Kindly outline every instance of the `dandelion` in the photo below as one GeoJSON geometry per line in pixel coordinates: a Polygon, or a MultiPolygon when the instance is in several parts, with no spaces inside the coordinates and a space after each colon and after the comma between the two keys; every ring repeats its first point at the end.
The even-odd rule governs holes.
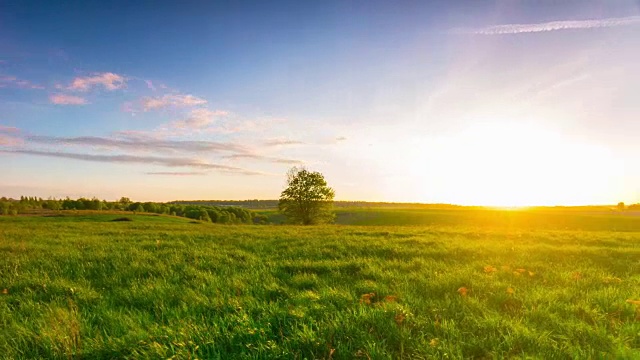
{"type": "Polygon", "coordinates": [[[398,326],[401,326],[405,319],[406,319],[406,315],[404,313],[400,312],[395,315],[394,320],[398,326]]]}
{"type": "Polygon", "coordinates": [[[529,271],[528,272],[529,276],[532,277],[535,275],[535,272],[529,271]]]}
{"type": "Polygon", "coordinates": [[[512,295],[516,292],[515,291],[512,287],[508,287],[506,290],[506,293],[510,295],[512,295]]]}
{"type": "Polygon", "coordinates": [[[397,298],[397,296],[391,295],[387,295],[389,296],[385,296],[384,301],[390,303],[396,302],[397,298]]]}
{"type": "Polygon", "coordinates": [[[468,290],[466,287],[462,287],[457,290],[457,291],[460,295],[464,297],[467,296],[468,290]]]}
{"type": "Polygon", "coordinates": [[[497,268],[494,267],[490,265],[488,265],[483,268],[483,269],[486,274],[490,274],[496,272],[497,272],[497,268]]]}
{"type": "Polygon", "coordinates": [[[371,304],[372,301],[371,300],[374,296],[375,298],[375,293],[369,293],[367,294],[363,294],[361,297],[360,301],[361,305],[363,303],[368,305],[371,304]]]}
{"type": "Polygon", "coordinates": [[[439,339],[437,338],[435,338],[430,340],[429,345],[432,347],[437,347],[439,343],[439,339]]]}

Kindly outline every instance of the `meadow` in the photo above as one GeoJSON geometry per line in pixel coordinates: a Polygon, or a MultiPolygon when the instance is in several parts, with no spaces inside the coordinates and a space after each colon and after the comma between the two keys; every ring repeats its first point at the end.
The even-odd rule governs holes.
{"type": "MultiPolygon", "coordinates": [[[[380,209],[338,210],[337,225],[303,227],[271,225],[222,225],[169,216],[126,215],[131,221],[113,221],[123,214],[70,212],[60,216],[0,216],[0,358],[15,359],[49,358],[54,359],[170,358],[181,359],[317,359],[534,358],[538,359],[640,358],[640,216],[601,212],[380,209]]],[[[277,221],[277,214],[265,212],[277,221]]]]}

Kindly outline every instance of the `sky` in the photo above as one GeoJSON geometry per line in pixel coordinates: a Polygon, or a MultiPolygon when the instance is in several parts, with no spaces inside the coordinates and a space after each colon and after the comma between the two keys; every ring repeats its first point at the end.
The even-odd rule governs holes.
{"type": "Polygon", "coordinates": [[[352,1],[278,1],[268,2],[142,1],[132,2],[72,1],[0,1],[0,196],[91,197],[112,200],[125,196],[142,202],[199,199],[276,199],[284,188],[286,171],[294,165],[322,172],[339,200],[445,203],[498,206],[612,204],[640,202],[640,27],[640,0],[352,1]]]}

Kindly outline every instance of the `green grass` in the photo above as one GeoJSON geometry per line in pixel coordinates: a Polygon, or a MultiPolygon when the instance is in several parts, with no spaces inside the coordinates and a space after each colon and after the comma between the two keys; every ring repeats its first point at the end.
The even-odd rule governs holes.
{"type": "MultiPolygon", "coordinates": [[[[626,299],[640,299],[640,218],[586,214],[490,213],[407,213],[396,210],[386,217],[389,224],[403,223],[397,219],[414,219],[413,226],[224,226],[162,216],[128,215],[133,222],[111,222],[122,214],[54,217],[0,217],[0,289],[7,289],[7,294],[0,294],[0,358],[15,359],[48,358],[247,358],[328,359],[507,358],[571,359],[576,358],[640,358],[640,325],[638,309],[626,299]],[[465,297],[457,291],[464,286],[468,291],[465,297]],[[484,272],[487,266],[495,267],[496,272],[484,272]]],[[[372,215],[379,220],[368,222],[381,224],[385,216],[372,215]]]]}
{"type": "MultiPolygon", "coordinates": [[[[409,208],[404,209],[372,208],[336,208],[336,223],[342,225],[390,226],[457,226],[461,225],[482,227],[501,228],[560,230],[619,231],[640,231],[640,212],[630,212],[579,210],[559,210],[552,208],[544,208],[532,210],[508,210],[465,208],[452,210],[409,208]]],[[[285,218],[275,210],[260,210],[256,212],[266,215],[271,223],[280,224],[285,222],[285,218]]]]}

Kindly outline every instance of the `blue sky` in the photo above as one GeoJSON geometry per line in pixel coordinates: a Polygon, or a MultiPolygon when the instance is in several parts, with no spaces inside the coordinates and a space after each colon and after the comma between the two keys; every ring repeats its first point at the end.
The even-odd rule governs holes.
{"type": "Polygon", "coordinates": [[[278,198],[286,169],[300,164],[324,173],[339,199],[436,202],[490,205],[536,205],[640,202],[640,146],[637,141],[640,85],[640,1],[576,1],[524,0],[520,1],[326,2],[150,2],[0,2],[0,194],[7,196],[85,196],[112,199],[125,195],[138,200],[278,198]]]}

